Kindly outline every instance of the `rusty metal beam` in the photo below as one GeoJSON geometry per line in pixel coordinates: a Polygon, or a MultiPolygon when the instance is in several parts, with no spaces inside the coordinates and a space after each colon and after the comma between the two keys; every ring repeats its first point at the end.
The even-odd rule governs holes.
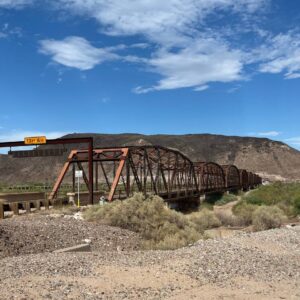
{"type": "MultiPolygon", "coordinates": [[[[112,184],[112,186],[108,197],[108,201],[112,201],[115,193],[116,192],[116,188],[119,182],[120,177],[123,169],[124,167],[125,162],[125,158],[123,158],[120,162],[118,167],[116,171],[116,176],[115,174],[114,180],[112,184]]],[[[127,156],[128,152],[128,150],[123,151],[125,152],[124,155],[127,156]]]]}

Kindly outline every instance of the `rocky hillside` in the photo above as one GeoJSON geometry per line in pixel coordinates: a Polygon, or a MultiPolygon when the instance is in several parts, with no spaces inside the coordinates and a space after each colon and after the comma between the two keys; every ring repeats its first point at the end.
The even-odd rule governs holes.
{"type": "MultiPolygon", "coordinates": [[[[276,142],[265,138],[227,136],[204,134],[174,135],[151,135],[129,134],[90,134],[72,134],[64,137],[85,136],[93,136],[95,147],[121,146],[128,145],[160,145],[176,149],[182,152],[194,161],[212,161],[222,164],[234,164],[241,168],[245,168],[260,174],[264,177],[275,180],[294,179],[300,179],[300,152],[280,142],[276,142]]],[[[53,181],[56,177],[66,157],[55,157],[43,158],[21,159],[13,158],[6,155],[0,155],[0,182],[18,183],[25,182],[38,182],[53,181]]],[[[73,148],[79,147],[75,145],[73,148]]]]}

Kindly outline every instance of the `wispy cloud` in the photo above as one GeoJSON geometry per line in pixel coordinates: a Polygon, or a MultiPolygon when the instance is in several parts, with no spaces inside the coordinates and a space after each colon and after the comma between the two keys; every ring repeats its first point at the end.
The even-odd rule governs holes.
{"type": "Polygon", "coordinates": [[[40,41],[40,46],[39,50],[41,54],[50,55],[53,61],[64,66],[76,68],[80,70],[88,70],[93,68],[97,65],[106,61],[113,60],[119,57],[110,51],[113,50],[102,48],[97,48],[93,46],[85,39],[81,37],[74,36],[70,36],[62,40],[55,40],[49,39],[40,41]]]}
{"type": "MultiPolygon", "coordinates": [[[[300,78],[300,33],[295,30],[284,33],[275,34],[260,27],[262,22],[259,16],[267,13],[271,0],[171,0],[167,1],[155,0],[150,1],[114,0],[59,0],[52,4],[56,9],[67,11],[76,16],[82,16],[94,19],[98,22],[101,33],[114,36],[132,36],[137,35],[144,38],[145,42],[129,45],[119,45],[103,48],[97,48],[84,38],[73,36],[60,40],[44,40],[40,42],[40,52],[51,57],[54,62],[84,71],[89,70],[106,61],[118,60],[142,65],[144,71],[157,73],[161,78],[148,86],[136,86],[133,91],[139,94],[155,91],[182,88],[191,88],[196,91],[204,90],[210,83],[217,82],[227,83],[245,80],[249,78],[247,72],[249,65],[254,72],[269,73],[283,73],[285,79],[295,79],[300,78]],[[140,57],[136,53],[123,55],[117,51],[139,49],[140,57]],[[207,21],[218,16],[218,22],[211,22],[207,21]],[[247,39],[243,38],[243,34],[247,34],[247,39]]],[[[228,90],[229,94],[236,91],[239,87],[228,90]]]]}
{"type": "Polygon", "coordinates": [[[285,79],[295,79],[300,77],[300,33],[295,31],[290,31],[284,34],[282,33],[272,37],[268,38],[265,44],[255,51],[258,58],[264,61],[260,65],[260,71],[264,73],[280,73],[284,72],[285,79]]]}
{"type": "Polygon", "coordinates": [[[256,134],[259,136],[272,137],[276,137],[280,135],[282,133],[278,131],[267,131],[265,132],[260,132],[256,134]]]}
{"type": "Polygon", "coordinates": [[[203,86],[199,86],[195,88],[194,87],[194,91],[199,91],[197,92],[203,91],[209,88],[209,85],[201,85],[203,86]]]}
{"type": "Polygon", "coordinates": [[[12,8],[14,9],[23,8],[24,6],[32,4],[35,1],[33,0],[0,0],[0,8],[8,8],[8,9],[12,8]]]}
{"type": "Polygon", "coordinates": [[[231,94],[236,92],[237,91],[241,88],[241,85],[237,85],[227,90],[227,93],[231,94]]]}
{"type": "Polygon", "coordinates": [[[84,15],[95,19],[103,26],[102,31],[111,35],[132,35],[141,34],[145,36],[150,40],[164,45],[184,42],[188,36],[187,32],[191,33],[195,33],[193,28],[196,22],[203,22],[207,16],[216,12],[221,12],[225,10],[231,11],[237,14],[251,14],[263,8],[270,1],[266,0],[244,0],[240,1],[232,0],[170,0],[166,1],[156,0],[148,1],[142,0],[138,1],[126,0],[121,1],[117,0],[57,0],[55,6],[59,9],[65,9],[77,15],[84,15]]]}
{"type": "MultiPolygon", "coordinates": [[[[219,29],[215,30],[206,29],[206,19],[211,14],[228,12],[240,17],[240,21],[244,20],[246,15],[250,15],[262,9],[268,4],[269,0],[245,0],[241,1],[229,0],[171,0],[163,2],[159,0],[146,1],[114,0],[109,1],[101,0],[60,0],[55,3],[56,8],[70,11],[74,14],[87,16],[96,19],[101,26],[101,32],[110,35],[119,36],[142,35],[147,40],[146,44],[136,44],[135,47],[145,47],[151,44],[156,44],[150,58],[128,55],[122,59],[126,61],[143,64],[146,70],[159,74],[162,78],[157,83],[147,87],[138,86],[132,90],[136,93],[144,93],[157,90],[163,90],[189,87],[195,90],[202,90],[207,87],[209,82],[229,82],[243,79],[243,68],[246,60],[243,52],[234,48],[218,34],[219,29]]],[[[51,48],[46,53],[51,54],[54,60],[60,63],[68,63],[69,66],[78,67],[83,70],[91,68],[98,64],[98,54],[94,55],[94,51],[98,49],[93,49],[92,62],[87,64],[74,60],[58,59],[60,52],[51,48]]],[[[85,56],[84,60],[89,59],[85,56]]]]}
{"type": "Polygon", "coordinates": [[[22,28],[18,27],[10,26],[10,24],[6,23],[4,23],[0,29],[0,38],[6,38],[14,36],[15,37],[19,38],[23,36],[23,32],[22,28]]]}
{"type": "Polygon", "coordinates": [[[191,87],[197,88],[203,86],[207,87],[207,83],[212,82],[228,82],[242,79],[242,69],[241,54],[239,51],[231,50],[223,43],[212,39],[202,38],[204,39],[199,39],[183,49],[177,52],[169,50],[162,50],[157,53],[155,57],[149,60],[148,63],[154,71],[162,75],[163,77],[154,88],[156,90],[160,90],[180,88],[191,87]]]}
{"type": "Polygon", "coordinates": [[[300,136],[298,137],[294,137],[286,139],[285,138],[285,142],[287,142],[289,144],[297,146],[300,146],[300,136]]]}
{"type": "Polygon", "coordinates": [[[267,137],[276,137],[281,135],[282,133],[282,132],[274,130],[272,130],[270,131],[254,132],[250,132],[246,135],[250,136],[267,137]]]}

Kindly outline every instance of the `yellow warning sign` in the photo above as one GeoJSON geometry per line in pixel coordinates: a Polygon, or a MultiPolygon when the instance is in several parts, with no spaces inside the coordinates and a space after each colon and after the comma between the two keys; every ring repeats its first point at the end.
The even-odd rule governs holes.
{"type": "Polygon", "coordinates": [[[37,137],[25,137],[24,139],[24,143],[27,145],[31,145],[46,144],[47,140],[45,136],[39,136],[37,137]]]}

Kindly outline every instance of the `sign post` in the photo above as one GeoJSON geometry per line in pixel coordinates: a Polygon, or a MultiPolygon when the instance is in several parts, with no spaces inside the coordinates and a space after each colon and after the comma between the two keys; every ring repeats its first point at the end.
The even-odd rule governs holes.
{"type": "Polygon", "coordinates": [[[83,176],[83,171],[81,170],[76,170],[75,173],[75,177],[77,178],[78,186],[78,197],[77,206],[80,207],[80,178],[84,177],[83,176]]]}

